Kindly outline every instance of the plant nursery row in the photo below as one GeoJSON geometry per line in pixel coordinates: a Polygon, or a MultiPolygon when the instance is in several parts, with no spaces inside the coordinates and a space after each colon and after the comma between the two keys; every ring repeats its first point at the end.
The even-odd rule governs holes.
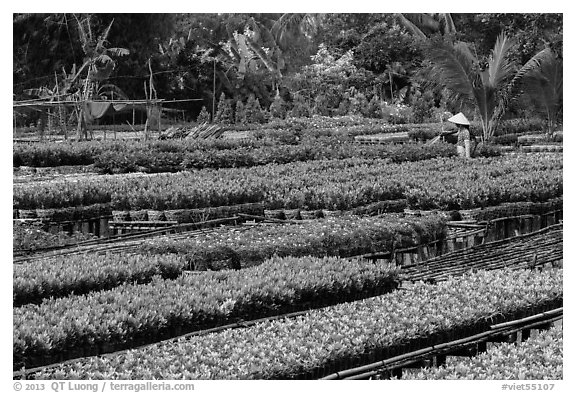
{"type": "Polygon", "coordinates": [[[127,283],[107,291],[97,291],[82,295],[72,295],[65,298],[44,300],[40,305],[27,305],[14,309],[14,356],[18,365],[31,365],[31,357],[51,357],[57,361],[58,356],[78,348],[95,347],[105,352],[105,346],[119,348],[158,341],[159,338],[226,324],[242,319],[247,320],[346,301],[385,293],[397,287],[397,269],[385,263],[378,264],[362,260],[348,260],[336,258],[283,258],[275,257],[261,265],[240,271],[213,272],[182,276],[173,280],[155,278],[148,284],[127,283]]]}
{"type": "Polygon", "coordinates": [[[43,259],[29,263],[17,264],[13,265],[13,303],[15,307],[29,303],[38,303],[48,298],[82,294],[92,291],[110,289],[128,282],[137,284],[150,282],[154,276],[160,276],[167,279],[175,278],[181,274],[188,264],[183,256],[173,255],[130,255],[109,253],[102,255],[91,253],[83,253],[43,259]]]}
{"type": "Polygon", "coordinates": [[[338,160],[324,160],[277,165],[273,164],[249,168],[208,169],[170,174],[138,175],[106,175],[71,181],[57,180],[36,184],[18,184],[14,186],[14,209],[43,209],[111,203],[114,210],[169,209],[186,209],[225,206],[262,201],[268,209],[295,208],[310,210],[322,209],[333,210],[346,210],[384,200],[407,199],[410,208],[427,210],[431,209],[454,210],[495,205],[506,202],[528,201],[539,202],[562,195],[562,156],[539,154],[527,155],[519,154],[500,157],[477,159],[465,163],[455,158],[438,158],[424,161],[394,164],[387,160],[357,158],[338,160]]]}
{"type": "MultiPolygon", "coordinates": [[[[353,136],[386,133],[407,132],[412,141],[424,141],[434,138],[445,128],[451,128],[450,124],[431,123],[427,124],[411,124],[391,125],[376,119],[331,118],[318,117],[310,119],[293,119],[272,122],[264,126],[235,127],[239,130],[250,130],[253,136],[246,140],[188,140],[143,142],[127,141],[93,141],[81,143],[60,143],[46,142],[38,144],[16,143],[13,148],[13,166],[50,167],[68,165],[88,165],[97,163],[97,169],[106,173],[114,171],[125,172],[143,168],[150,172],[158,172],[165,168],[174,171],[178,167],[198,168],[217,164],[221,167],[248,165],[267,161],[259,156],[246,157],[246,151],[285,144],[302,144],[303,151],[296,149],[280,150],[276,153],[272,150],[264,155],[271,159],[283,160],[290,159],[291,155],[300,160],[308,158],[305,147],[311,145],[324,144],[328,141],[353,142],[353,136]],[[184,153],[192,153],[186,165],[182,165],[184,153]],[[125,163],[118,159],[121,152],[126,152],[127,159],[125,163]],[[236,150],[235,154],[225,153],[219,155],[215,151],[236,150]],[[147,161],[145,155],[158,157],[147,161]],[[138,151],[146,154],[138,155],[138,151]],[[236,161],[235,155],[240,156],[236,161]],[[107,162],[106,158],[113,160],[107,162]]],[[[530,131],[534,132],[544,128],[541,121],[532,120],[502,121],[501,128],[502,134],[514,134],[530,131]]],[[[495,142],[516,143],[516,136],[495,138],[495,142]]],[[[376,150],[386,152],[385,148],[376,150]]],[[[348,150],[347,154],[354,154],[348,150]]]]}
{"type": "Polygon", "coordinates": [[[186,239],[168,237],[148,240],[139,247],[141,254],[84,254],[56,257],[15,265],[13,271],[14,305],[37,302],[50,297],[59,297],[115,287],[128,282],[149,282],[155,274],[167,278],[174,278],[186,270],[193,269],[197,270],[247,267],[257,265],[274,256],[352,256],[376,252],[388,252],[395,248],[407,247],[442,238],[445,234],[444,220],[436,217],[418,218],[399,218],[395,216],[373,218],[339,217],[293,225],[257,226],[239,231],[225,227],[186,239]]]}
{"type": "Polygon", "coordinates": [[[415,246],[443,238],[446,233],[445,219],[437,215],[426,217],[402,217],[396,214],[389,214],[379,217],[333,217],[290,225],[258,226],[242,231],[231,231],[226,228],[217,229],[209,233],[187,238],[165,236],[147,240],[139,246],[139,252],[158,254],[177,253],[186,255],[192,270],[218,270],[224,268],[244,268],[259,264],[274,255],[283,256],[333,256],[348,257],[377,252],[385,253],[397,249],[415,246]]]}
{"type": "MultiPolygon", "coordinates": [[[[195,336],[100,357],[91,357],[41,371],[31,376],[38,379],[279,379],[324,375],[360,364],[446,341],[468,336],[487,329],[491,322],[498,322],[523,316],[532,311],[555,307],[562,302],[562,269],[551,269],[540,272],[520,270],[512,271],[506,269],[488,272],[483,271],[452,279],[436,285],[417,283],[408,291],[395,291],[378,297],[327,307],[293,318],[268,321],[244,328],[230,329],[201,336],[195,336]]],[[[15,353],[22,353],[18,346],[23,345],[19,337],[15,342],[15,353]]],[[[18,326],[17,332],[24,328],[18,326]]]]}

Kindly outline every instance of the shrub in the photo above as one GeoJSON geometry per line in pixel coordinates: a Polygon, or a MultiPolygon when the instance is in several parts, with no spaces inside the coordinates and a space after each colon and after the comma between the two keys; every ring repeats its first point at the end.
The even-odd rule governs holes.
{"type": "Polygon", "coordinates": [[[259,100],[252,94],[248,99],[245,109],[246,113],[246,121],[249,123],[256,123],[260,124],[264,122],[265,118],[259,100]]]}
{"type": "Polygon", "coordinates": [[[240,100],[236,102],[235,119],[235,123],[238,124],[247,124],[247,118],[246,109],[242,101],[241,102],[240,100]]]}
{"type": "Polygon", "coordinates": [[[498,146],[489,144],[479,144],[474,153],[473,157],[494,157],[501,156],[502,154],[501,150],[498,146]]]}
{"type": "Polygon", "coordinates": [[[228,125],[234,123],[233,111],[229,100],[226,100],[225,94],[222,92],[218,103],[217,110],[215,117],[214,122],[228,125]]]}
{"type": "Polygon", "coordinates": [[[282,98],[279,93],[278,91],[273,101],[270,106],[269,110],[272,117],[272,118],[277,119],[284,119],[286,116],[287,112],[286,107],[286,103],[282,98]]]}

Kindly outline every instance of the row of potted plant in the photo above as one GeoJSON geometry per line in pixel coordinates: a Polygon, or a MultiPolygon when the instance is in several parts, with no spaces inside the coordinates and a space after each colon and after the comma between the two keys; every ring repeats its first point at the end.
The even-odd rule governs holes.
{"type": "Polygon", "coordinates": [[[378,252],[385,253],[395,249],[414,246],[443,238],[446,232],[445,220],[437,215],[426,217],[401,217],[395,213],[378,217],[360,217],[354,216],[332,217],[321,220],[313,220],[299,224],[264,226],[256,226],[248,229],[238,230],[223,228],[217,229],[208,233],[184,239],[167,236],[147,240],[138,246],[141,253],[165,254],[170,253],[186,254],[191,270],[217,270],[225,268],[244,268],[259,264],[274,255],[283,256],[324,256],[328,255],[346,257],[378,252]]]}
{"type": "Polygon", "coordinates": [[[555,326],[548,330],[541,332],[536,336],[519,345],[507,343],[497,344],[483,353],[471,358],[449,358],[447,364],[440,367],[429,368],[414,372],[406,372],[402,378],[412,380],[483,380],[487,379],[494,380],[563,380],[563,330],[561,326],[555,326]]]}
{"type": "Polygon", "coordinates": [[[77,295],[116,287],[124,283],[148,283],[156,275],[169,279],[175,278],[182,273],[187,264],[183,256],[173,255],[138,255],[110,254],[100,255],[92,253],[78,254],[39,260],[33,262],[13,265],[13,303],[15,307],[30,303],[40,303],[43,299],[67,296],[71,294],[77,295]]]}
{"type": "Polygon", "coordinates": [[[500,315],[491,321],[501,321],[519,314],[525,315],[535,305],[550,307],[562,298],[562,269],[541,272],[504,270],[487,272],[483,271],[448,280],[436,285],[417,283],[408,291],[396,291],[377,297],[315,310],[298,317],[264,322],[245,328],[227,330],[136,349],[108,356],[87,358],[35,373],[31,377],[39,379],[233,379],[275,379],[298,378],[304,375],[320,377],[336,371],[428,346],[446,340],[467,336],[488,328],[491,317],[500,315]]]}
{"type": "Polygon", "coordinates": [[[396,287],[397,269],[385,263],[374,263],[362,260],[347,260],[335,258],[274,258],[259,266],[239,271],[209,272],[199,275],[185,275],[172,280],[154,278],[150,284],[125,283],[111,290],[94,292],[81,296],[45,300],[39,305],[30,304],[14,309],[14,356],[16,368],[33,365],[36,358],[49,357],[56,360],[58,356],[73,357],[72,351],[91,347],[104,352],[156,341],[163,338],[201,329],[228,324],[240,319],[247,320],[350,300],[387,292],[396,287]]]}
{"type": "Polygon", "coordinates": [[[309,161],[321,159],[337,159],[357,157],[372,158],[389,158],[394,162],[419,161],[436,157],[448,157],[457,155],[453,145],[443,143],[427,146],[421,144],[411,143],[400,145],[360,145],[352,141],[329,138],[315,138],[302,141],[295,145],[287,144],[257,147],[246,147],[242,146],[232,149],[195,150],[178,152],[157,151],[142,149],[127,151],[105,151],[95,159],[94,167],[101,173],[126,173],[140,171],[150,173],[173,172],[192,169],[242,167],[248,167],[275,163],[280,164],[303,161],[309,161]]]}
{"type": "Polygon", "coordinates": [[[514,155],[491,158],[480,158],[465,162],[452,158],[438,158],[424,161],[393,164],[387,160],[357,158],[293,163],[281,165],[273,164],[248,168],[208,169],[170,174],[139,175],[135,174],[98,176],[71,181],[59,180],[37,184],[18,184],[14,186],[14,207],[20,209],[53,208],[112,202],[113,210],[168,209],[185,209],[224,206],[262,201],[267,209],[294,208],[309,210],[323,209],[332,210],[346,210],[380,201],[406,198],[410,207],[416,209],[464,209],[520,201],[541,201],[562,195],[562,157],[536,154],[532,155],[514,155]]]}
{"type": "Polygon", "coordinates": [[[23,222],[15,221],[13,225],[13,230],[12,234],[13,240],[13,252],[18,253],[32,252],[38,250],[67,245],[74,244],[84,241],[93,239],[93,236],[79,232],[76,232],[70,235],[65,232],[61,232],[53,233],[47,232],[42,224],[37,222],[23,222]]]}

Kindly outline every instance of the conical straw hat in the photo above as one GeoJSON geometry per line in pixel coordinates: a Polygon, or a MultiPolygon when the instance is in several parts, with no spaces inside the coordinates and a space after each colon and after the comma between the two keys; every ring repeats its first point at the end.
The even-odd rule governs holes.
{"type": "Polygon", "coordinates": [[[470,125],[470,123],[467,118],[466,118],[462,112],[461,112],[457,114],[448,119],[448,121],[457,124],[466,125],[470,125]]]}

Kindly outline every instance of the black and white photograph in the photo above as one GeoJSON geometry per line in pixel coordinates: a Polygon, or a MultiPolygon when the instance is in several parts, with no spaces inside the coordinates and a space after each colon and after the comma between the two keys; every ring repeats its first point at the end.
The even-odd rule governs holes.
{"type": "Polygon", "coordinates": [[[53,7],[67,12],[12,12],[13,64],[12,97],[12,263],[2,275],[12,274],[12,333],[12,376],[5,391],[81,392],[136,391],[208,391],[223,388],[254,392],[285,389],[350,391],[354,386],[324,380],[365,380],[359,387],[373,391],[568,391],[563,342],[564,300],[563,239],[563,34],[564,12],[475,12],[433,13],[389,12],[382,3],[371,12],[299,12],[260,12],[190,12],[190,5],[177,12],[70,12],[81,7],[53,7]],[[270,382],[255,387],[249,381],[270,382]]]}

